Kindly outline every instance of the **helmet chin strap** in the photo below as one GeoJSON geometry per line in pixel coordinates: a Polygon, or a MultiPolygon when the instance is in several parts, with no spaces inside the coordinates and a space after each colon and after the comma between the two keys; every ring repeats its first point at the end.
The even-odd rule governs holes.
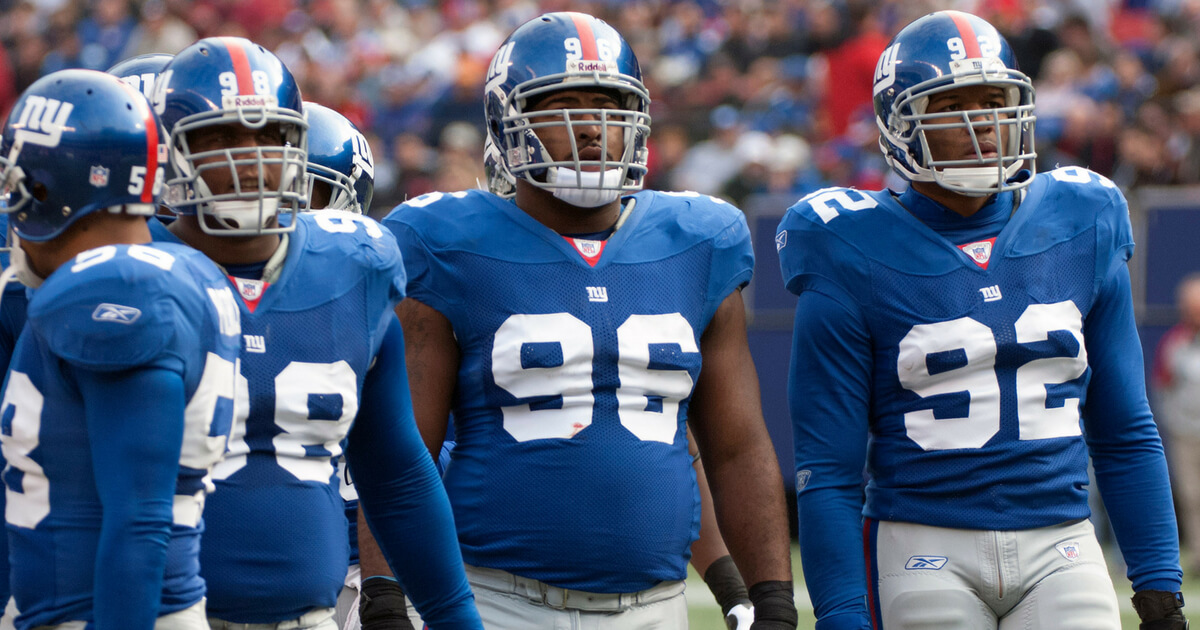
{"type": "Polygon", "coordinates": [[[1015,162],[1007,168],[999,166],[969,167],[949,167],[934,171],[934,181],[946,189],[962,195],[974,197],[985,197],[1005,189],[1005,182],[1019,171],[1020,162],[1015,162]]]}
{"type": "Polygon", "coordinates": [[[621,189],[619,183],[614,188],[600,188],[605,183],[623,180],[623,169],[619,168],[605,171],[580,171],[559,167],[554,167],[547,170],[547,181],[548,187],[556,198],[577,207],[594,208],[610,203],[620,197],[621,189]]]}
{"type": "Polygon", "coordinates": [[[210,202],[206,204],[208,210],[205,214],[213,217],[218,223],[227,228],[244,230],[249,229],[261,229],[265,227],[272,217],[276,216],[278,208],[278,199],[271,197],[251,200],[234,200],[210,202]]]}
{"type": "Polygon", "coordinates": [[[10,281],[14,274],[19,282],[30,288],[39,288],[45,280],[34,271],[24,250],[21,246],[19,237],[13,234],[10,255],[10,265],[0,276],[0,291],[10,281]]]}

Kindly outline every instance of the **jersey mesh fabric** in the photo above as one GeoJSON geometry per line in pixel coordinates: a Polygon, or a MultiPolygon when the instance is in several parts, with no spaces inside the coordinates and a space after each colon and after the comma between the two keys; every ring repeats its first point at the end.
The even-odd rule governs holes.
{"type": "MultiPolygon", "coordinates": [[[[685,465],[686,447],[680,412],[671,444],[639,440],[619,422],[616,393],[619,386],[617,329],[629,315],[697,310],[703,294],[680,291],[682,300],[647,299],[647,289],[657,295],[660,277],[697,277],[692,269],[705,267],[702,251],[651,268],[641,265],[608,265],[598,273],[567,262],[533,266],[479,257],[451,264],[478,277],[526,280],[531,284],[502,282],[479,287],[466,307],[472,332],[462,336],[464,357],[455,412],[458,443],[446,482],[455,510],[466,562],[499,568],[554,584],[601,592],[634,592],[662,580],[681,579],[698,512],[693,472],[685,465]],[[565,404],[560,396],[548,395],[519,400],[495,387],[491,374],[491,337],[511,311],[532,313],[542,311],[571,313],[589,326],[594,355],[591,365],[573,367],[592,372],[592,401],[573,396],[566,404],[592,407],[590,424],[569,439],[547,439],[517,443],[488,408],[525,404],[550,413],[565,404]],[[587,298],[586,286],[606,286],[609,302],[591,303],[587,298]],[[487,488],[472,488],[487,468],[521,472],[490,477],[487,488]],[[530,299],[518,307],[512,296],[515,286],[530,299]],[[497,537],[496,524],[504,524],[505,535],[497,537]]],[[[687,369],[695,379],[700,363],[699,354],[680,352],[677,345],[652,350],[652,359],[663,369],[687,369]]],[[[529,356],[535,349],[525,345],[523,363],[556,360],[529,356]]],[[[661,401],[644,398],[641,409],[661,407],[661,401]]]]}
{"type": "Polygon", "coordinates": [[[683,428],[687,400],[700,368],[699,338],[720,299],[749,276],[749,244],[743,224],[726,245],[719,240],[737,219],[729,207],[641,192],[633,217],[609,239],[599,264],[591,268],[569,244],[506,201],[475,191],[461,197],[400,207],[383,222],[396,232],[410,272],[409,295],[442,311],[452,323],[461,351],[454,411],[457,444],[445,478],[466,563],[508,571],[567,588],[596,592],[633,592],[685,576],[689,545],[698,530],[698,500],[683,428]],[[506,427],[501,407],[512,416],[529,418],[533,439],[519,441],[506,427]],[[555,436],[538,435],[552,419],[575,412],[575,426],[555,436]],[[511,379],[534,385],[516,398],[511,379]],[[656,439],[646,438],[645,427],[667,427],[656,439]],[[721,257],[722,248],[737,250],[741,256],[721,257]],[[492,362],[495,347],[502,348],[499,367],[492,362]]]}
{"type": "Polygon", "coordinates": [[[216,482],[217,489],[206,508],[208,524],[201,550],[202,571],[209,584],[207,611],[216,618],[244,623],[267,623],[296,618],[312,607],[332,607],[345,576],[349,555],[346,516],[330,448],[345,439],[352,418],[341,417],[357,407],[357,398],[369,359],[362,306],[365,294],[361,283],[335,301],[298,312],[257,309],[253,314],[243,310],[243,333],[263,336],[266,353],[243,353],[242,372],[249,384],[250,408],[244,440],[250,451],[245,467],[216,482]],[[347,391],[338,385],[314,380],[301,384],[308,391],[301,415],[277,413],[276,387],[282,373],[298,363],[333,364],[341,362],[355,371],[355,390],[347,391]],[[288,466],[302,465],[306,471],[323,471],[323,480],[301,479],[281,466],[281,459],[288,466]],[[276,455],[282,444],[301,449],[303,457],[276,455]],[[315,331],[320,331],[320,343],[314,343],[315,331]]]}
{"type": "MultiPolygon", "coordinates": [[[[878,519],[978,526],[1006,523],[1015,518],[1043,518],[1048,508],[1054,508],[1052,519],[1071,520],[1086,517],[1085,445],[1081,439],[1021,440],[1018,433],[1016,370],[1032,360],[1078,354],[1080,349],[1072,336],[1055,331],[1046,342],[1017,344],[1014,323],[1031,304],[1076,300],[1086,310],[1093,296],[1064,290],[1068,287],[1091,287],[1091,266],[1095,254],[1091,231],[1048,252],[1045,256],[995,259],[985,275],[966,267],[941,276],[921,277],[875,268],[876,294],[884,297],[871,308],[867,318],[881,333],[875,379],[892,385],[878,395],[879,431],[871,463],[874,480],[868,493],[867,515],[878,519]],[[996,344],[995,365],[978,368],[994,374],[999,387],[997,400],[973,400],[968,390],[923,398],[897,382],[898,347],[913,324],[945,321],[968,317],[987,326],[996,344]],[[923,451],[908,438],[903,414],[933,408],[935,419],[968,417],[970,405],[997,404],[1001,411],[998,431],[983,447],[923,451]],[[980,289],[998,285],[1002,299],[985,302],[980,289]],[[1057,271],[1046,275],[1047,264],[1057,271]]],[[[958,350],[929,355],[925,361],[930,374],[965,368],[967,356],[958,350]]],[[[1050,387],[1050,407],[1061,407],[1065,398],[1082,398],[1087,384],[1082,378],[1050,387]]]]}

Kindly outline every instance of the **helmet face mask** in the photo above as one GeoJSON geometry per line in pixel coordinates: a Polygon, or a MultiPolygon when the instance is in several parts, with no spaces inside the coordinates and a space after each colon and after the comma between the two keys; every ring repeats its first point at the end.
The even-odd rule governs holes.
{"type": "Polygon", "coordinates": [[[1026,186],[1031,178],[1012,179],[1024,167],[1034,170],[1034,91],[1030,79],[1015,69],[1015,58],[1005,39],[985,20],[952,10],[927,15],[901,30],[881,56],[875,74],[874,100],[880,147],[892,168],[905,179],[915,182],[933,182],[953,192],[969,196],[982,196],[1026,186]],[[994,87],[1003,95],[999,106],[944,112],[927,112],[931,99],[974,86],[994,87]],[[930,136],[954,131],[961,133],[975,150],[964,155],[939,156],[930,136]],[[987,133],[995,133],[996,155],[985,155],[979,136],[987,133]]]}
{"type": "Polygon", "coordinates": [[[640,69],[631,48],[612,27],[593,17],[578,13],[550,13],[531,20],[514,31],[492,59],[485,94],[485,114],[488,124],[488,140],[495,148],[496,167],[502,172],[497,181],[526,181],[578,205],[599,205],[626,192],[640,190],[646,171],[646,140],[650,132],[649,95],[641,81],[640,69]],[[571,107],[537,110],[532,109],[548,97],[566,90],[610,94],[616,102],[616,107],[571,107]],[[600,128],[601,155],[587,155],[577,143],[580,125],[600,128]],[[550,133],[569,138],[570,150],[552,157],[544,140],[550,133]],[[608,155],[612,134],[620,134],[620,154],[608,155]]]}
{"type": "Polygon", "coordinates": [[[246,39],[224,37],[203,39],[178,54],[156,80],[154,102],[170,134],[170,173],[167,204],[180,215],[197,215],[201,229],[215,235],[246,236],[284,232],[294,229],[295,221],[280,221],[278,214],[296,214],[307,202],[307,128],[299,90],[292,76],[275,55],[246,39]],[[193,146],[214,129],[235,128],[244,131],[237,141],[218,146],[193,146]],[[240,139],[254,136],[253,143],[240,139]]]}

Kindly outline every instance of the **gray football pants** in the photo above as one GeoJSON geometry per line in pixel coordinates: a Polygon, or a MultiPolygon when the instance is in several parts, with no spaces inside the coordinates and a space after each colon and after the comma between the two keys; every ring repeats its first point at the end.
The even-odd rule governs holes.
{"type": "Polygon", "coordinates": [[[960,530],[881,520],[870,546],[874,553],[872,572],[878,576],[871,594],[872,615],[882,617],[881,630],[1120,630],[1119,612],[1114,588],[1091,523],[1084,521],[1037,529],[1013,531],[960,530]]]}

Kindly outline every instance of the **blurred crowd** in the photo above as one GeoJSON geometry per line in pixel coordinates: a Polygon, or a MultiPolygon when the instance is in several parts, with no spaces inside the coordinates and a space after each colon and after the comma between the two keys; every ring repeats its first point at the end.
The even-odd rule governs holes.
{"type": "Polygon", "coordinates": [[[893,183],[879,151],[871,103],[871,85],[876,61],[892,34],[916,17],[943,7],[971,11],[993,22],[1008,39],[1037,89],[1039,169],[1081,164],[1110,177],[1126,189],[1143,185],[1200,183],[1200,0],[572,0],[197,0],[0,0],[0,112],[7,112],[19,92],[41,75],[69,66],[104,70],[121,59],[148,52],[177,52],[200,37],[238,34],[277,52],[300,82],[305,97],[343,112],[369,136],[377,163],[374,215],[404,200],[429,191],[477,187],[482,180],[482,85],[490,57],[510,31],[530,17],[549,10],[582,10],[606,19],[625,35],[638,55],[652,99],[651,171],[647,187],[696,190],[741,202],[750,194],[766,192],[800,195],[832,184],[876,188],[893,183]]]}

